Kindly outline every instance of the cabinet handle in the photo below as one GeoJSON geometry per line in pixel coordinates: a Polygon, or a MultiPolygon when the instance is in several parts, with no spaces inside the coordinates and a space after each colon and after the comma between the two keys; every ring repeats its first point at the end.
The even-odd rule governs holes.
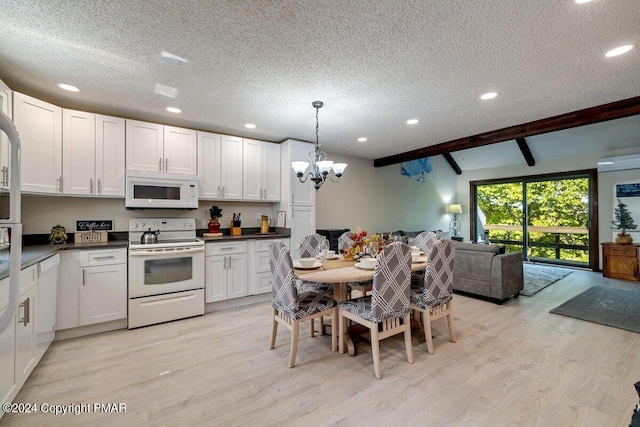
{"type": "Polygon", "coordinates": [[[93,259],[97,260],[108,259],[113,259],[116,257],[112,255],[113,256],[106,256],[94,257],[93,259]]]}
{"type": "Polygon", "coordinates": [[[223,259],[223,269],[226,270],[227,257],[225,256],[223,259]]]}
{"type": "Polygon", "coordinates": [[[220,250],[231,250],[235,248],[232,247],[222,247],[224,248],[220,248],[220,250]]]}
{"type": "Polygon", "coordinates": [[[165,158],[165,172],[169,171],[168,170],[168,158],[165,158]]]}
{"type": "Polygon", "coordinates": [[[63,184],[62,177],[61,175],[58,179],[59,185],[59,192],[62,193],[63,189],[63,184]]]}
{"type": "Polygon", "coordinates": [[[291,197],[291,203],[293,206],[294,202],[294,195],[292,192],[291,197]]]}
{"type": "Polygon", "coordinates": [[[221,188],[219,185],[217,188],[217,196],[220,197],[221,195],[221,188]]]}
{"type": "Polygon", "coordinates": [[[86,270],[83,269],[82,272],[82,286],[85,286],[85,274],[86,270]]]}
{"type": "Polygon", "coordinates": [[[225,197],[225,192],[226,186],[222,186],[222,197],[225,197]]]}
{"type": "Polygon", "coordinates": [[[20,305],[23,309],[23,318],[19,321],[23,323],[23,326],[27,326],[30,321],[30,298],[26,298],[20,305]]]}
{"type": "Polygon", "coordinates": [[[102,194],[102,191],[101,180],[102,179],[98,178],[97,183],[98,194],[102,194]]]}
{"type": "Polygon", "coordinates": [[[2,185],[4,186],[8,186],[7,179],[7,167],[2,167],[2,185]]]}
{"type": "Polygon", "coordinates": [[[159,161],[159,171],[162,171],[162,158],[160,158],[159,161]]]}
{"type": "Polygon", "coordinates": [[[230,270],[231,268],[231,260],[232,262],[231,256],[228,257],[229,261],[229,265],[228,266],[230,270]]]}
{"type": "Polygon", "coordinates": [[[93,178],[90,178],[90,194],[93,194],[94,192],[93,178]]]}

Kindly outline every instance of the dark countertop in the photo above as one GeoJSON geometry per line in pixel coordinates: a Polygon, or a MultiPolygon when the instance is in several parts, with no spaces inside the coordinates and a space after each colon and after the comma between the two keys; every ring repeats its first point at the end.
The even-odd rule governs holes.
{"type": "MultiPolygon", "coordinates": [[[[60,250],[87,249],[115,248],[122,247],[126,248],[129,242],[125,240],[117,240],[99,244],[82,244],[68,243],[56,245],[38,245],[26,246],[22,248],[21,265],[22,270],[41,261],[53,255],[60,250]]],[[[0,252],[0,280],[9,276],[9,267],[8,262],[10,253],[7,249],[0,252]]]]}
{"type": "Polygon", "coordinates": [[[220,237],[206,238],[201,236],[205,243],[209,243],[221,241],[241,240],[262,239],[267,239],[290,238],[290,232],[277,232],[272,234],[244,234],[236,236],[228,235],[224,235],[220,237]]]}

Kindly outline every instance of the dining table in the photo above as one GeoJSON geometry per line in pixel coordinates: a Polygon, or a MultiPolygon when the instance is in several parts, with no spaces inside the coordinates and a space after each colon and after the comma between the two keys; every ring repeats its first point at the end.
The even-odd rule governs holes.
{"type": "MultiPolygon", "coordinates": [[[[306,269],[300,268],[296,268],[294,262],[294,272],[295,278],[301,280],[309,282],[315,282],[333,285],[333,298],[339,303],[348,299],[348,284],[354,282],[364,282],[372,280],[374,276],[374,268],[364,268],[356,266],[359,262],[352,260],[344,260],[341,256],[334,259],[328,259],[321,263],[321,266],[306,269]]],[[[423,254],[416,262],[412,262],[411,267],[412,272],[419,272],[425,269],[428,256],[423,254]]],[[[345,342],[350,356],[354,356],[356,353],[355,345],[349,333],[345,337],[345,342]]]]}

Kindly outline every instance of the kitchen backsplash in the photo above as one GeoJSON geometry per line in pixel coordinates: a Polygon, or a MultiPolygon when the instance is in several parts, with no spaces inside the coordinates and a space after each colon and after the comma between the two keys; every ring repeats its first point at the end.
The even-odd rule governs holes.
{"type": "Polygon", "coordinates": [[[242,227],[260,227],[261,222],[260,215],[269,215],[273,220],[275,226],[275,209],[272,203],[200,201],[198,210],[127,210],[124,205],[124,199],[22,195],[22,221],[24,234],[33,234],[50,233],[52,227],[59,224],[70,232],[74,230],[76,220],[85,219],[108,220],[114,219],[115,225],[115,231],[128,231],[129,218],[196,218],[197,228],[206,228],[210,215],[209,210],[214,204],[222,209],[222,216],[219,220],[222,228],[228,228],[234,213],[241,213],[242,227]]]}

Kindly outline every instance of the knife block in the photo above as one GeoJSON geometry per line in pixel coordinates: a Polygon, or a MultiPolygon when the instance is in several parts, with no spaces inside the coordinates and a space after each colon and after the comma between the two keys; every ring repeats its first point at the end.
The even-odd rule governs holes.
{"type": "Polygon", "coordinates": [[[233,236],[238,236],[242,234],[240,224],[240,222],[236,221],[237,222],[231,221],[230,234],[233,236]]]}

